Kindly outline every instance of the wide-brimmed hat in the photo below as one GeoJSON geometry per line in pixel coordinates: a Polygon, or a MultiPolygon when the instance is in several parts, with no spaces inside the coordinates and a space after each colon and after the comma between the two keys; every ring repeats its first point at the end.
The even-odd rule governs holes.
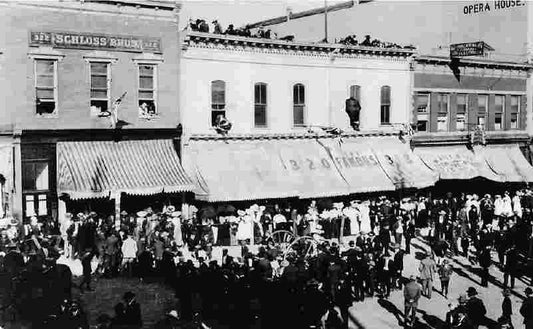
{"type": "Polygon", "coordinates": [[[124,210],[120,212],[120,215],[122,216],[126,216],[129,214],[124,210]]]}
{"type": "Polygon", "coordinates": [[[473,287],[469,287],[466,292],[468,296],[474,296],[478,294],[476,289],[473,287]]]}
{"type": "Polygon", "coordinates": [[[289,264],[288,260],[283,260],[280,265],[283,267],[287,267],[289,264]]]}
{"type": "Polygon", "coordinates": [[[179,319],[179,316],[177,311],[176,310],[172,310],[168,312],[167,315],[167,316],[172,317],[178,319],[179,319]]]}
{"type": "Polygon", "coordinates": [[[259,210],[259,205],[255,204],[254,204],[249,208],[251,211],[258,212],[259,210]]]}
{"type": "Polygon", "coordinates": [[[137,211],[137,216],[143,218],[144,218],[149,214],[145,211],[139,211],[138,213],[137,211]]]}
{"type": "Polygon", "coordinates": [[[173,205],[169,205],[168,207],[167,205],[165,212],[166,210],[166,213],[170,214],[174,212],[176,209],[173,205]]]}
{"type": "Polygon", "coordinates": [[[246,214],[246,212],[242,210],[238,210],[237,213],[238,216],[245,216],[246,214]]]}

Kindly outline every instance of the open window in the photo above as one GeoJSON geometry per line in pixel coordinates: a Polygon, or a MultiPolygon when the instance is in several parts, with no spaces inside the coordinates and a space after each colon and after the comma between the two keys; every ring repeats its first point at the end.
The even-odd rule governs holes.
{"type": "Polygon", "coordinates": [[[216,125],[217,119],[219,116],[226,117],[226,83],[221,80],[216,80],[211,82],[211,125],[214,126],[216,125]]]}
{"type": "Polygon", "coordinates": [[[34,65],[35,75],[35,97],[36,114],[40,116],[53,116],[57,114],[57,60],[53,59],[35,59],[34,65]]]}
{"type": "Polygon", "coordinates": [[[152,117],[157,115],[157,69],[157,65],[153,64],[146,64],[140,63],[138,66],[138,96],[139,116],[142,118],[152,117]]]}

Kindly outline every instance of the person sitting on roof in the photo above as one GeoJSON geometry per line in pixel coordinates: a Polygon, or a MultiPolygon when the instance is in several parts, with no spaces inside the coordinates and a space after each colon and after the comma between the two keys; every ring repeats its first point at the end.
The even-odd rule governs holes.
{"type": "Polygon", "coordinates": [[[372,41],[370,35],[365,35],[365,38],[361,44],[362,46],[366,46],[368,47],[372,46],[372,41]]]}
{"type": "Polygon", "coordinates": [[[224,33],[224,34],[231,35],[236,35],[236,30],[235,32],[234,26],[233,24],[229,24],[229,25],[225,32],[224,33]]]}
{"type": "Polygon", "coordinates": [[[199,26],[198,24],[198,28],[199,32],[208,33],[209,33],[209,25],[204,21],[206,20],[201,20],[199,26]]]}
{"type": "Polygon", "coordinates": [[[222,30],[220,23],[216,20],[214,20],[213,22],[212,20],[212,24],[214,25],[213,33],[216,34],[221,34],[223,33],[222,30]]]}

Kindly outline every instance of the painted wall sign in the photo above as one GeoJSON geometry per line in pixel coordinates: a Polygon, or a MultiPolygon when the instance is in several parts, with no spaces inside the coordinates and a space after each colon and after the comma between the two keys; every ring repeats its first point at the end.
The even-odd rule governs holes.
{"type": "Polygon", "coordinates": [[[526,0],[497,0],[492,2],[474,2],[470,4],[463,7],[463,14],[468,15],[480,13],[500,10],[512,8],[526,6],[526,0]]]}
{"type": "Polygon", "coordinates": [[[97,34],[62,32],[53,32],[31,31],[29,43],[30,46],[50,46],[55,48],[78,49],[95,49],[117,51],[162,53],[161,38],[153,38],[133,36],[122,36],[97,34]]]}

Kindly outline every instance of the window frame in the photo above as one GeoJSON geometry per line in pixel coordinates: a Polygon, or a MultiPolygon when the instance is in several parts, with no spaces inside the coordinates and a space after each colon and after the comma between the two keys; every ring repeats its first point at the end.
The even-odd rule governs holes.
{"type": "Polygon", "coordinates": [[[110,60],[98,60],[88,60],[89,74],[89,107],[91,111],[91,116],[98,116],[98,114],[105,111],[93,111],[91,104],[93,100],[98,101],[107,101],[107,111],[111,111],[112,102],[111,98],[112,90],[112,71],[111,67],[112,61],[110,60]],[[92,70],[92,64],[104,64],[106,65],[107,95],[107,99],[99,98],[93,98],[92,95],[93,88],[92,87],[92,79],[93,75],[92,70]]]}
{"type": "MultiPolygon", "coordinates": [[[[294,128],[300,128],[306,126],[306,89],[305,84],[299,82],[292,85],[292,122],[294,128]],[[301,111],[302,119],[302,123],[296,123],[295,120],[297,110],[301,111]],[[299,98],[296,94],[297,90],[296,88],[300,88],[303,89],[303,93],[300,90],[298,93],[299,98]],[[295,103],[295,99],[301,100],[303,94],[303,102],[295,103]]],[[[268,98],[268,92],[267,95],[268,98]]]]}
{"type": "Polygon", "coordinates": [[[357,84],[351,84],[353,85],[349,85],[348,92],[348,96],[349,98],[353,97],[355,99],[361,104],[361,86],[357,84]],[[355,93],[352,92],[352,90],[355,90],[355,93]]]}
{"type": "Polygon", "coordinates": [[[223,80],[218,79],[210,81],[210,94],[211,98],[210,103],[210,119],[209,123],[211,127],[215,126],[216,117],[221,114],[226,118],[226,109],[227,101],[226,103],[227,95],[227,83],[223,80]],[[217,82],[223,82],[223,99],[224,103],[216,103],[212,100],[214,100],[214,84],[217,82]],[[217,107],[222,106],[219,108],[217,107]]]}
{"type": "Polygon", "coordinates": [[[417,121],[417,125],[416,128],[418,132],[430,132],[429,117],[431,102],[431,94],[432,93],[419,91],[415,93],[415,97],[416,97],[415,101],[417,121]],[[419,100],[422,96],[427,97],[427,103],[425,109],[426,110],[421,111],[419,105],[421,103],[419,100]],[[421,121],[425,123],[425,129],[421,130],[420,125],[421,121]]]}
{"type": "Polygon", "coordinates": [[[390,126],[391,124],[391,115],[392,93],[392,89],[390,85],[384,85],[380,87],[380,126],[390,126]],[[383,102],[384,96],[384,90],[388,90],[388,103],[383,102]],[[384,109],[385,109],[387,113],[386,114],[388,121],[384,121],[384,109]]]}
{"type": "Polygon", "coordinates": [[[263,129],[268,128],[269,123],[268,116],[268,83],[264,82],[255,82],[253,85],[254,108],[253,117],[253,127],[256,129],[263,129]],[[256,121],[256,113],[259,105],[264,107],[263,111],[264,111],[265,124],[263,125],[258,125],[256,121]],[[256,87],[259,86],[264,86],[265,90],[264,94],[265,94],[264,98],[265,102],[263,103],[257,103],[256,100],[256,87]]]}
{"type": "Polygon", "coordinates": [[[510,110],[509,108],[510,114],[510,125],[509,129],[512,130],[519,130],[520,128],[520,115],[522,108],[521,110],[522,95],[510,95],[510,110]],[[513,109],[514,105],[513,104],[513,99],[517,99],[517,103],[516,106],[517,110],[516,113],[513,109]],[[514,124],[515,126],[513,128],[513,116],[516,116],[516,120],[514,120],[514,124]]]}
{"type": "Polygon", "coordinates": [[[476,122],[477,126],[481,126],[481,128],[486,128],[487,124],[488,107],[489,103],[489,95],[487,94],[478,94],[477,97],[477,111],[476,122]],[[481,117],[480,104],[480,97],[484,97],[485,99],[484,107],[485,109],[483,113],[483,124],[479,123],[481,117]]]}
{"type": "Polygon", "coordinates": [[[159,90],[158,85],[159,67],[159,63],[149,62],[144,62],[140,61],[136,63],[137,67],[137,92],[136,90],[137,105],[139,109],[139,118],[158,116],[159,114],[158,92],[159,90]],[[153,73],[152,77],[153,81],[153,89],[145,88],[141,88],[141,78],[144,77],[149,77],[145,75],[141,76],[141,66],[148,66],[153,67],[153,73]],[[141,112],[141,105],[140,103],[144,100],[152,101],[154,106],[154,113],[147,113],[145,114],[141,112]],[[154,94],[152,99],[145,98],[141,98],[140,95],[141,92],[145,92],[150,91],[154,94]]]}
{"type": "Polygon", "coordinates": [[[446,93],[438,93],[437,96],[437,132],[448,132],[450,129],[450,94],[446,93]],[[446,120],[446,127],[443,129],[439,129],[439,119],[444,117],[446,120]],[[443,100],[445,99],[446,101],[446,107],[443,111],[443,107],[442,104],[444,104],[443,100]]]}
{"type": "Polygon", "coordinates": [[[457,131],[467,131],[468,129],[468,94],[460,93],[456,95],[456,118],[455,122],[457,131]],[[459,99],[460,97],[464,97],[464,113],[463,111],[459,111],[459,104],[460,106],[459,99]],[[460,116],[464,117],[463,118],[463,127],[461,128],[460,129],[458,125],[460,116]]]}
{"type": "Polygon", "coordinates": [[[497,94],[493,97],[495,97],[494,102],[494,123],[493,121],[495,131],[500,131],[505,130],[505,95],[497,94]],[[499,116],[499,120],[500,118],[499,129],[497,126],[496,120],[499,116]],[[500,109],[500,105],[497,104],[497,99],[501,99],[501,112],[500,109]]]}
{"type": "Polygon", "coordinates": [[[39,118],[57,118],[59,113],[58,90],[58,66],[59,58],[55,56],[42,56],[44,57],[38,56],[40,57],[33,57],[34,83],[33,89],[34,95],[34,100],[33,100],[35,115],[39,118]],[[38,72],[37,70],[38,62],[43,62],[45,61],[53,63],[53,91],[54,111],[51,113],[45,113],[39,114],[37,110],[38,90],[39,88],[44,89],[49,89],[49,86],[43,87],[38,86],[38,72]]]}

